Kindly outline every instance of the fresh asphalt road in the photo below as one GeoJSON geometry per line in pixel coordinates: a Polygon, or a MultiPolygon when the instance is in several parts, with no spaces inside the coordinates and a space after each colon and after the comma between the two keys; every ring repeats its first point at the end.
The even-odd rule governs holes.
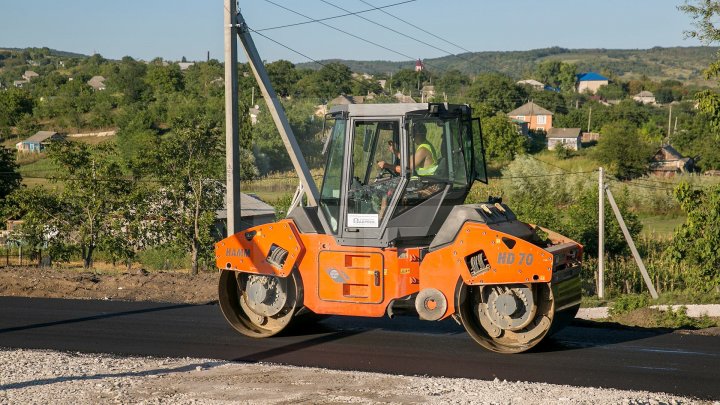
{"type": "Polygon", "coordinates": [[[209,358],[248,362],[267,362],[336,369],[381,372],[394,374],[457,377],[490,380],[526,381],[664,392],[706,399],[720,399],[720,337],[714,337],[652,332],[634,329],[599,328],[575,325],[565,329],[531,352],[512,355],[500,355],[483,350],[453,320],[436,323],[420,321],[414,318],[378,319],[331,317],[313,325],[295,328],[282,336],[265,339],[246,338],[233,331],[224,319],[217,305],[203,305],[0,297],[0,347],[106,353],[130,355],[209,358]]]}

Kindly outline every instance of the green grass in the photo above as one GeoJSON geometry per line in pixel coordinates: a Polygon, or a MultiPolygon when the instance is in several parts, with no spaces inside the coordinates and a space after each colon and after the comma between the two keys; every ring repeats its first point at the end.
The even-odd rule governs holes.
{"type": "Polygon", "coordinates": [[[545,150],[533,155],[533,157],[547,164],[550,169],[560,168],[569,172],[583,172],[597,170],[600,164],[586,154],[588,149],[584,149],[579,152],[574,152],[572,156],[566,159],[560,159],[556,156],[555,151],[545,150]]]}
{"type": "Polygon", "coordinates": [[[686,218],[685,216],[665,216],[660,215],[656,216],[651,216],[641,217],[640,220],[643,225],[642,235],[650,237],[670,238],[673,236],[675,229],[685,222],[686,218]]]}
{"type": "Polygon", "coordinates": [[[38,160],[25,164],[20,164],[19,171],[23,178],[23,183],[28,186],[43,185],[52,184],[48,178],[59,173],[59,167],[49,159],[43,157],[38,160]]]}

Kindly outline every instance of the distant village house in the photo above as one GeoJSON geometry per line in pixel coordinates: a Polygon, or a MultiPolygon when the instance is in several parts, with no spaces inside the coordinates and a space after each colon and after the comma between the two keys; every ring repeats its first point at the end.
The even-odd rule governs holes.
{"type": "Polygon", "coordinates": [[[558,145],[562,145],[564,148],[577,151],[581,148],[581,128],[551,128],[547,133],[548,150],[552,150],[556,149],[558,145]]]}
{"type": "Polygon", "coordinates": [[[89,80],[88,80],[87,84],[97,91],[101,91],[106,89],[104,82],[106,79],[102,76],[94,76],[89,80]]]}
{"type": "Polygon", "coordinates": [[[431,99],[435,97],[436,93],[435,88],[435,86],[431,85],[426,85],[422,87],[421,92],[421,102],[427,102],[431,99]]]}
{"type": "Polygon", "coordinates": [[[515,83],[518,85],[522,85],[529,86],[535,89],[536,90],[544,90],[545,88],[545,84],[536,80],[530,79],[526,79],[528,80],[521,80],[515,83]]]}
{"type": "Polygon", "coordinates": [[[507,114],[509,117],[516,120],[528,123],[528,129],[534,131],[541,130],[546,132],[552,128],[552,121],[553,113],[545,108],[541,107],[533,102],[529,102],[507,114]]]}
{"type": "Polygon", "coordinates": [[[691,172],[695,169],[694,162],[692,158],[685,157],[670,145],[665,145],[660,148],[653,157],[650,166],[650,172],[656,175],[668,177],[680,173],[684,173],[691,172]]]}
{"type": "Polygon", "coordinates": [[[649,104],[653,105],[656,104],[656,99],[653,93],[649,91],[641,91],[641,92],[634,96],[633,95],[633,100],[634,100],[643,104],[649,104]]]}
{"type": "Polygon", "coordinates": [[[20,152],[38,153],[42,152],[45,148],[51,141],[61,139],[61,135],[56,132],[52,131],[38,131],[36,134],[16,144],[16,149],[20,152]]]}
{"type": "Polygon", "coordinates": [[[589,72],[585,73],[577,74],[576,89],[577,93],[583,93],[588,92],[592,94],[595,94],[601,86],[605,86],[609,84],[609,79],[597,73],[593,72],[589,72]]]}
{"type": "Polygon", "coordinates": [[[24,80],[28,81],[29,82],[33,79],[39,77],[39,74],[33,71],[29,70],[27,70],[22,76],[24,80]]]}

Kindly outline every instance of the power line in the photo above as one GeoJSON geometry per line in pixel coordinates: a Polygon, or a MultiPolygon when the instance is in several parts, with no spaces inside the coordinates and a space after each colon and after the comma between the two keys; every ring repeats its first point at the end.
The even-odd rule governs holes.
{"type": "MultiPolygon", "coordinates": [[[[307,59],[323,67],[335,70],[337,72],[341,73],[340,70],[336,69],[329,64],[325,64],[314,59],[282,43],[259,32],[248,27],[249,30],[266,39],[307,59]]],[[[351,80],[360,84],[366,89],[370,87],[370,84],[361,81],[351,77],[351,80]]]]}
{"type": "MultiPolygon", "coordinates": [[[[369,19],[365,17],[356,14],[355,16],[376,25],[409,39],[413,40],[427,46],[447,54],[461,59],[471,63],[475,63],[468,59],[463,58],[453,53],[440,48],[414,37],[401,32],[397,30],[369,19]]],[[[324,3],[339,9],[346,12],[350,13],[349,10],[345,9],[326,0],[319,0],[324,3]]]]}
{"type": "MultiPolygon", "coordinates": [[[[425,33],[450,45],[458,48],[468,53],[472,53],[472,52],[460,46],[442,38],[414,24],[392,14],[382,9],[377,10],[380,11],[404,23],[425,33]]],[[[369,6],[374,7],[373,5],[368,2],[364,0],[359,0],[363,3],[369,6]]]]}
{"type": "Polygon", "coordinates": [[[330,17],[322,18],[312,21],[308,21],[265,28],[255,30],[257,31],[264,31],[273,30],[290,27],[308,24],[313,23],[317,21],[325,21],[344,17],[352,15],[358,15],[360,14],[383,9],[417,1],[418,0],[407,0],[401,2],[383,6],[378,7],[372,6],[373,8],[356,12],[349,12],[348,13],[346,9],[347,14],[338,15],[330,17]]]}
{"type": "MultiPolygon", "coordinates": [[[[404,57],[410,60],[414,60],[415,58],[401,52],[364,38],[328,24],[321,21],[308,16],[284,6],[277,3],[271,0],[264,0],[267,2],[285,10],[303,17],[307,19],[311,22],[315,22],[359,40],[378,47],[388,51],[404,57]]],[[[434,67],[440,70],[447,70],[435,65],[434,67]]],[[[431,66],[431,64],[425,63],[431,66]]]]}

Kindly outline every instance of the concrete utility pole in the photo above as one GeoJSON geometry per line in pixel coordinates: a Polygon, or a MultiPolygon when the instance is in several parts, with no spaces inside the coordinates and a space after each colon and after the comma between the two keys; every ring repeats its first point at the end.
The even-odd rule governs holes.
{"type": "MultiPolygon", "coordinates": [[[[591,132],[591,123],[592,111],[592,107],[589,108],[588,125],[588,132],[591,132]]],[[[602,167],[601,169],[601,174],[602,172],[602,167]]]]}
{"type": "Polygon", "coordinates": [[[598,246],[598,271],[597,290],[598,298],[603,299],[604,297],[604,252],[605,248],[604,243],[604,234],[605,228],[604,224],[605,220],[604,198],[604,191],[605,187],[604,182],[604,169],[600,166],[599,171],[599,222],[598,233],[599,237],[598,246]]]}
{"type": "Polygon", "coordinates": [[[238,93],[237,70],[237,42],[236,17],[237,13],[235,0],[224,0],[225,10],[224,20],[225,54],[225,102],[226,124],[226,190],[227,228],[228,236],[232,235],[239,231],[241,227],[240,186],[240,180],[238,175],[239,161],[238,93]]]}
{"type": "Polygon", "coordinates": [[[672,122],[672,103],[669,107],[668,129],[667,132],[667,142],[669,142],[669,139],[671,135],[671,131],[672,127],[671,128],[672,122]]]}

